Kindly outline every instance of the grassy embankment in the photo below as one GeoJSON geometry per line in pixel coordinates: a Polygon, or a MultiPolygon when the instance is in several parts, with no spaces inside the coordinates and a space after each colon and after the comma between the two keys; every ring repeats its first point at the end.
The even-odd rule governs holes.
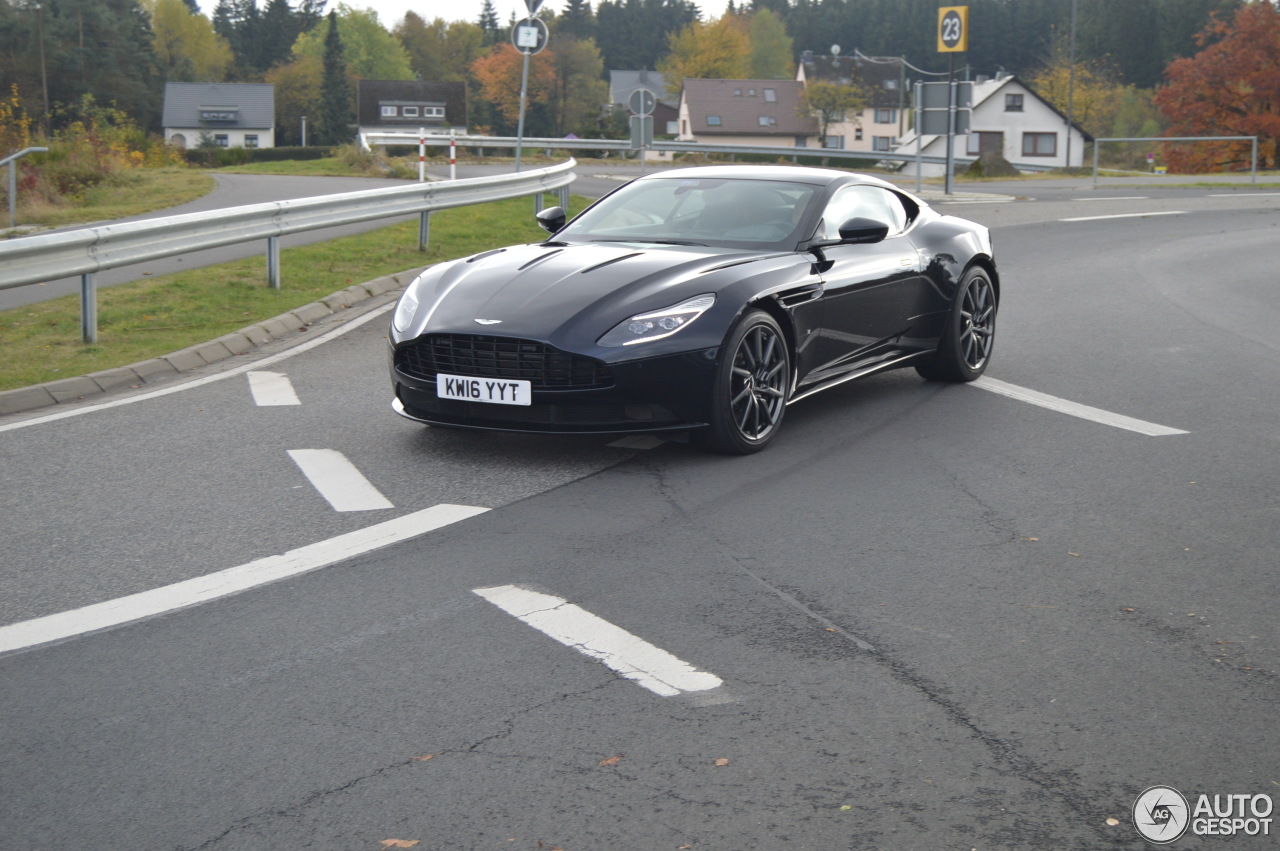
{"type": "MultiPolygon", "coordinates": [[[[282,251],[280,291],[266,285],[265,258],[255,258],[101,289],[98,296],[99,342],[88,346],[80,340],[78,296],[70,296],[0,312],[0,390],[71,377],[159,356],[217,337],[316,300],[356,283],[510,243],[538,240],[543,233],[533,221],[531,200],[524,199],[446,210],[432,215],[430,248],[424,254],[417,251],[417,222],[401,223],[359,235],[282,251]]],[[[82,208],[78,221],[104,218],[98,208],[82,208]]],[[[575,197],[575,210],[585,202],[575,197]]]]}

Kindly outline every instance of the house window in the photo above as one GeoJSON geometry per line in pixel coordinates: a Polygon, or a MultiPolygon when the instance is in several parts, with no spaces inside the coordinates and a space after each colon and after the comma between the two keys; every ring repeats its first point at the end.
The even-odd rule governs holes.
{"type": "Polygon", "coordinates": [[[759,126],[777,126],[777,121],[776,117],[770,116],[759,116],[759,126]]]}
{"type": "Polygon", "coordinates": [[[238,110],[232,109],[201,109],[199,114],[201,122],[207,124],[234,124],[238,122],[238,110]]]}
{"type": "Polygon", "coordinates": [[[875,109],[875,123],[888,124],[893,124],[896,120],[896,110],[892,109],[875,109]]]}
{"type": "Polygon", "coordinates": [[[843,149],[845,144],[844,137],[843,135],[827,135],[824,140],[823,147],[831,149],[843,149]]]}
{"type": "Polygon", "coordinates": [[[247,134],[244,139],[244,148],[259,148],[259,136],[255,134],[247,134]]]}
{"type": "Polygon", "coordinates": [[[666,122],[666,133],[669,135],[677,135],[678,131],[678,122],[673,120],[666,122]]]}
{"type": "Polygon", "coordinates": [[[863,130],[860,126],[855,129],[855,141],[863,141],[863,130]]]}
{"type": "Polygon", "coordinates": [[[1005,94],[1005,112],[1023,112],[1023,100],[1024,96],[1021,94],[1005,94]]]}
{"type": "Polygon", "coordinates": [[[750,89],[747,89],[747,95],[750,96],[754,97],[756,94],[756,89],[752,88],[748,88],[750,89]]]}
{"type": "Polygon", "coordinates": [[[443,106],[426,106],[422,108],[422,114],[424,117],[435,118],[444,118],[445,110],[443,106]]]}
{"type": "Polygon", "coordinates": [[[795,139],[795,147],[799,148],[803,148],[807,147],[807,137],[803,136],[796,136],[795,139]]]}
{"type": "Polygon", "coordinates": [[[771,88],[766,88],[763,90],[765,102],[776,102],[776,90],[771,88]]]}
{"type": "Polygon", "coordinates": [[[1022,156],[1045,157],[1051,157],[1056,156],[1057,138],[1057,133],[1023,133],[1022,156]]]}
{"type": "Polygon", "coordinates": [[[885,79],[883,82],[883,87],[887,90],[897,90],[899,81],[895,79],[885,79]]]}
{"type": "Polygon", "coordinates": [[[390,106],[382,105],[380,111],[381,116],[385,118],[393,118],[398,116],[398,108],[395,106],[390,106]]]}
{"type": "Polygon", "coordinates": [[[215,146],[225,148],[229,147],[229,136],[226,134],[215,134],[213,138],[215,146]]]}
{"type": "Polygon", "coordinates": [[[708,115],[706,118],[706,122],[708,126],[712,126],[717,127],[722,126],[721,117],[717,115],[708,115]]]}
{"type": "Polygon", "coordinates": [[[734,91],[734,96],[738,97],[742,96],[742,89],[740,88],[735,88],[734,91]]]}

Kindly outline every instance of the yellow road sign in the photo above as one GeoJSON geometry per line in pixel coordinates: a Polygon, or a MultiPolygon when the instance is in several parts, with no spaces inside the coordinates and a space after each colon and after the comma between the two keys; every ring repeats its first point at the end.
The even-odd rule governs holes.
{"type": "Polygon", "coordinates": [[[966,52],[968,41],[968,25],[967,21],[968,11],[968,6],[948,6],[939,8],[938,13],[938,52],[966,52]]]}

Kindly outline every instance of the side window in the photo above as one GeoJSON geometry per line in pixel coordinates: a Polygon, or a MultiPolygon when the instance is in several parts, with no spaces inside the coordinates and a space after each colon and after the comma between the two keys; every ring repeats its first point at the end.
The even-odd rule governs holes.
{"type": "Polygon", "coordinates": [[[890,236],[901,233],[907,225],[908,217],[900,198],[893,193],[875,186],[849,186],[838,191],[828,203],[817,236],[821,239],[839,239],[839,226],[851,218],[867,218],[888,224],[890,236]]]}

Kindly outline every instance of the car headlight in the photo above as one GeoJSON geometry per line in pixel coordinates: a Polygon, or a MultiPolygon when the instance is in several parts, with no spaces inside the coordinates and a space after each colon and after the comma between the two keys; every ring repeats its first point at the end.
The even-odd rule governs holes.
{"type": "Polygon", "coordinates": [[[668,308],[634,316],[616,326],[598,340],[599,345],[608,347],[625,346],[662,339],[676,333],[689,325],[715,303],[715,294],[704,294],[668,308]]]}
{"type": "Polygon", "coordinates": [[[415,279],[403,293],[397,305],[392,323],[394,330],[398,333],[403,333],[410,327],[419,305],[417,294],[417,280],[415,279]]]}

